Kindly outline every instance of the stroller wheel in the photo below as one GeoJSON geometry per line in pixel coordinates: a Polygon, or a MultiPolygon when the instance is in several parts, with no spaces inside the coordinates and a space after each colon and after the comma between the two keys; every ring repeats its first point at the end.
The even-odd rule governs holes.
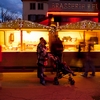
{"type": "Polygon", "coordinates": [[[59,82],[57,77],[55,77],[54,80],[54,85],[59,85],[59,82]]]}
{"type": "Polygon", "coordinates": [[[69,82],[72,86],[73,84],[74,86],[75,82],[70,76],[69,78],[69,82]]]}
{"type": "Polygon", "coordinates": [[[73,80],[69,82],[71,83],[69,84],[74,85],[75,83],[75,81],[73,80]]]}
{"type": "Polygon", "coordinates": [[[58,74],[58,78],[61,79],[62,78],[62,74],[58,74]]]}

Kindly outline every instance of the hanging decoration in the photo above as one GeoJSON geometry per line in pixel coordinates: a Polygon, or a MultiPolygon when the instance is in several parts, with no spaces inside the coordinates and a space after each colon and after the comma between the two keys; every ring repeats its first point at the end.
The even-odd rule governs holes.
{"type": "Polygon", "coordinates": [[[63,29],[72,30],[100,30],[100,23],[95,22],[88,20],[86,20],[74,23],[70,23],[60,26],[55,27],[51,26],[48,26],[33,22],[24,20],[17,19],[19,20],[14,20],[7,22],[0,23],[0,29],[20,29],[18,30],[25,29],[47,29],[51,34],[55,34],[56,31],[59,31],[63,29]]]}
{"type": "Polygon", "coordinates": [[[17,19],[19,20],[14,20],[6,22],[0,23],[0,29],[48,29],[51,27],[37,23],[29,21],[23,20],[17,19]]]}
{"type": "Polygon", "coordinates": [[[70,23],[65,25],[60,26],[59,29],[71,29],[76,30],[74,29],[79,30],[100,30],[100,23],[94,22],[89,20],[85,20],[83,21],[78,22],[74,23],[70,23]]]}
{"type": "Polygon", "coordinates": [[[9,38],[9,42],[11,45],[14,41],[14,33],[10,33],[9,38]]]}
{"type": "Polygon", "coordinates": [[[55,26],[51,26],[49,29],[49,32],[54,35],[55,35],[55,34],[57,30],[55,26]]]}
{"type": "Polygon", "coordinates": [[[24,21],[19,21],[19,28],[22,28],[24,24],[24,21]]]}

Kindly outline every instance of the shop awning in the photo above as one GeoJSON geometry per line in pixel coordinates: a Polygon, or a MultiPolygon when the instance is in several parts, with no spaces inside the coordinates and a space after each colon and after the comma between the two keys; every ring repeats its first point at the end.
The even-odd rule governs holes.
{"type": "Polygon", "coordinates": [[[60,22],[61,27],[63,25],[65,25],[69,23],[67,22],[60,22]]]}
{"type": "MultiPolygon", "coordinates": [[[[38,23],[37,23],[25,20],[12,20],[12,21],[0,23],[0,30],[9,29],[15,29],[15,30],[19,29],[23,30],[24,29],[49,29],[50,27],[41,23],[42,24],[38,23]]],[[[46,25],[47,20],[45,23],[46,25]]]]}
{"type": "Polygon", "coordinates": [[[40,24],[47,25],[48,27],[49,23],[49,19],[46,19],[42,21],[41,20],[40,24]]]}
{"type": "Polygon", "coordinates": [[[100,30],[100,23],[94,22],[89,20],[86,20],[82,21],[74,23],[68,23],[64,25],[59,26],[59,27],[62,31],[63,29],[72,30],[100,30]]]}
{"type": "MultiPolygon", "coordinates": [[[[81,18],[77,17],[70,17],[65,19],[69,20],[67,21],[66,21],[62,22],[64,21],[60,22],[60,25],[64,25],[70,23],[74,23],[78,22],[83,21],[81,18]]],[[[98,23],[98,18],[93,18],[95,17],[89,19],[91,20],[89,21],[96,22],[98,23]]]]}

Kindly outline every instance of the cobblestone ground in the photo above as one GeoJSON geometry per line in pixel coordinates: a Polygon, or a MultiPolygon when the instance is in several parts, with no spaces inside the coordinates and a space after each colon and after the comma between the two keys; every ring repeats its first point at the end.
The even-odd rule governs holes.
{"type": "Polygon", "coordinates": [[[59,79],[59,85],[53,85],[53,79],[55,76],[55,74],[52,75],[51,73],[46,73],[47,75],[46,81],[47,80],[46,86],[41,86],[43,85],[39,84],[39,80],[36,76],[36,72],[32,72],[34,73],[4,73],[1,75],[0,76],[2,76],[2,89],[0,89],[0,100],[100,100],[100,99],[93,99],[92,96],[100,96],[100,73],[98,72],[95,77],[91,77],[85,78],[81,76],[81,73],[75,73],[78,75],[73,77],[75,81],[75,85],[71,86],[68,82],[68,75],[61,79],[59,79]]]}

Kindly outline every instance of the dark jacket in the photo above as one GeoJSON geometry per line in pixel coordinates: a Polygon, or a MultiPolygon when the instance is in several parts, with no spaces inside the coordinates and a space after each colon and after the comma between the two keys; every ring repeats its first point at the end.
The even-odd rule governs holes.
{"type": "Polygon", "coordinates": [[[56,40],[51,43],[51,45],[50,50],[52,54],[57,55],[61,54],[63,51],[63,45],[61,40],[59,39],[56,40]]]}
{"type": "Polygon", "coordinates": [[[44,63],[46,59],[48,56],[48,54],[45,50],[44,46],[40,43],[39,43],[37,47],[37,58],[38,60],[37,64],[45,65],[44,64],[44,63]]]}

